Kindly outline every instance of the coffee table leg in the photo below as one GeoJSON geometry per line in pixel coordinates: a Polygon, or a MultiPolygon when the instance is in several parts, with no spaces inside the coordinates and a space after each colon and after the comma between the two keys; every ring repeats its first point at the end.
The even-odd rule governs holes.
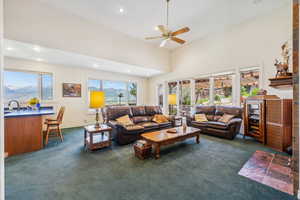
{"type": "Polygon", "coordinates": [[[200,142],[200,138],[199,133],[196,137],[196,143],[199,144],[200,142]]]}
{"type": "Polygon", "coordinates": [[[160,146],[158,143],[155,148],[155,158],[158,159],[160,158],[160,146]]]}

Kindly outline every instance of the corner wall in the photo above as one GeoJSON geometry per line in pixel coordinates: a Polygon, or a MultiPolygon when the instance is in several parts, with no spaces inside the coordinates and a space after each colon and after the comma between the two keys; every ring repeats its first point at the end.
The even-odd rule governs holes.
{"type": "Polygon", "coordinates": [[[156,104],[156,84],[170,80],[195,78],[199,76],[227,71],[236,71],[241,67],[260,67],[262,70],[262,84],[263,89],[267,89],[269,94],[274,94],[284,98],[292,98],[292,89],[285,90],[281,90],[270,88],[268,78],[275,77],[276,69],[274,65],[274,60],[281,57],[281,45],[288,40],[292,43],[292,14],[291,10],[292,4],[288,4],[282,8],[258,17],[231,28],[196,41],[194,41],[187,45],[175,50],[171,53],[171,73],[155,77],[149,80],[149,86],[150,90],[149,96],[150,98],[148,103],[152,104],[156,104]]]}
{"type": "Polygon", "coordinates": [[[63,124],[62,128],[72,127],[76,127],[85,125],[94,122],[95,118],[95,114],[88,113],[88,107],[89,103],[88,101],[87,82],[89,78],[108,80],[126,81],[130,81],[137,82],[138,86],[138,104],[140,105],[144,104],[147,96],[146,92],[147,86],[147,79],[139,77],[134,76],[130,76],[114,73],[91,69],[68,66],[47,64],[45,63],[19,59],[5,57],[4,62],[4,68],[7,69],[25,70],[41,72],[48,72],[53,73],[54,83],[54,100],[46,103],[42,103],[42,105],[49,105],[54,107],[57,112],[61,105],[66,107],[66,111],[64,117],[63,124]],[[82,88],[82,97],[78,98],[70,98],[62,97],[62,83],[80,83],[82,88]]]}

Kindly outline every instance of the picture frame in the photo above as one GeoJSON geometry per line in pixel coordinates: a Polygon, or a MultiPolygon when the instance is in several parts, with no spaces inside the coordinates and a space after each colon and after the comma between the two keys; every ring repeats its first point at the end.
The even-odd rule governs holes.
{"type": "Polygon", "coordinates": [[[80,97],[82,96],[81,91],[81,84],[73,83],[63,83],[62,89],[63,97],[80,97]]]}

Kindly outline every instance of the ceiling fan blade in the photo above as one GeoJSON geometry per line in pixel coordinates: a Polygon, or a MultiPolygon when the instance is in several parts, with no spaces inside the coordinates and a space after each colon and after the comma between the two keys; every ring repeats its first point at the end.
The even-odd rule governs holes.
{"type": "Polygon", "coordinates": [[[191,30],[187,27],[180,29],[172,33],[171,32],[171,36],[174,36],[185,33],[186,32],[190,31],[191,30]]]}
{"type": "Polygon", "coordinates": [[[157,26],[160,31],[165,35],[169,34],[168,33],[168,30],[163,26],[165,25],[159,25],[157,26]]]}
{"type": "Polygon", "coordinates": [[[146,40],[157,39],[163,38],[163,36],[156,36],[154,37],[147,37],[145,38],[146,40]]]}
{"type": "Polygon", "coordinates": [[[172,40],[178,43],[183,44],[186,42],[186,41],[176,37],[171,37],[171,41],[172,40]]]}
{"type": "Polygon", "coordinates": [[[164,47],[169,39],[166,39],[162,41],[160,45],[160,47],[164,47]]]}

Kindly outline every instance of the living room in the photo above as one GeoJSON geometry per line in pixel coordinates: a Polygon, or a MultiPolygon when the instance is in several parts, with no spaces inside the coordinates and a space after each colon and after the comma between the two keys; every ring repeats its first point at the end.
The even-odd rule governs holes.
{"type": "Polygon", "coordinates": [[[196,1],[161,0],[149,1],[92,1],[88,3],[83,1],[35,0],[20,1],[14,0],[0,0],[1,64],[1,105],[4,113],[1,117],[1,169],[1,199],[234,199],[297,199],[299,187],[299,166],[298,93],[299,1],[285,0],[210,1],[206,0],[196,1]],[[257,127],[252,124],[254,114],[257,127]]]}

